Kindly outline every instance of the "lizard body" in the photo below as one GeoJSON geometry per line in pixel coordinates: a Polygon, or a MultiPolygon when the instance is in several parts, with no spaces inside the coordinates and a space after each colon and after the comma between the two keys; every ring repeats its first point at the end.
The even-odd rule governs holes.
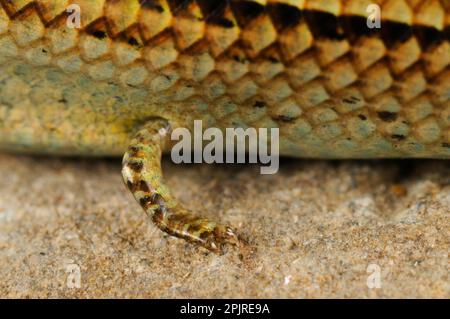
{"type": "MultiPolygon", "coordinates": [[[[0,149],[26,152],[77,155],[122,155],[138,128],[146,127],[146,131],[140,131],[124,159],[124,178],[137,199],[160,228],[213,249],[214,225],[198,219],[194,230],[188,228],[196,223],[189,214],[167,213],[177,206],[164,188],[148,187],[151,171],[159,172],[158,160],[141,162],[156,148],[169,149],[169,143],[153,144],[144,138],[155,128],[144,125],[153,118],[167,119],[171,128],[192,126],[194,119],[200,119],[208,127],[259,127],[280,129],[280,154],[298,157],[333,158],[382,158],[391,157],[450,158],[450,0],[444,0],[328,0],[196,0],[75,0],[0,0],[0,149]],[[369,28],[367,24],[367,7],[376,3],[381,10],[381,28],[369,28]],[[80,14],[80,28],[68,26],[77,10],[80,14]],[[209,235],[199,238],[205,228],[209,235]]],[[[231,234],[229,228],[219,228],[221,233],[231,234]]]]}

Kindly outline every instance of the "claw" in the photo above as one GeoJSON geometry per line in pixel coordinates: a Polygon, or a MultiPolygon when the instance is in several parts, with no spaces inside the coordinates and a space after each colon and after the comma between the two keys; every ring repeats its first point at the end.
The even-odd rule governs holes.
{"type": "Polygon", "coordinates": [[[224,253],[224,248],[228,245],[239,246],[240,242],[239,238],[231,228],[224,226],[218,225],[212,230],[203,232],[199,238],[201,245],[211,251],[218,253],[224,253]]]}

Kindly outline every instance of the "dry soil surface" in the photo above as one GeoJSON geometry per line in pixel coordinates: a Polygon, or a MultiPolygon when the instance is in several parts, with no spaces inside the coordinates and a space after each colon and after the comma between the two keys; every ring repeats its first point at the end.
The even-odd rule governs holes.
{"type": "Polygon", "coordinates": [[[261,176],[257,165],[174,165],[167,157],[164,162],[165,176],[175,195],[190,208],[212,218],[221,220],[238,229],[250,245],[228,250],[224,255],[217,255],[165,235],[153,226],[123,185],[120,174],[120,160],[102,159],[62,159],[0,154],[0,297],[144,297],[161,298],[246,297],[252,298],[355,297],[450,297],[448,274],[450,191],[450,166],[448,161],[315,161],[283,159],[279,173],[272,176],[261,176]]]}

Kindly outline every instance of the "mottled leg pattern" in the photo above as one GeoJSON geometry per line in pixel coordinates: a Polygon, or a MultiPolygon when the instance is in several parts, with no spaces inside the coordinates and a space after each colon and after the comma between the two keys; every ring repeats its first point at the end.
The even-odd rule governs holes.
{"type": "Polygon", "coordinates": [[[156,119],[146,125],[136,134],[123,158],[123,164],[122,175],[127,186],[133,194],[135,198],[155,224],[160,229],[172,235],[200,245],[214,252],[221,252],[225,243],[238,244],[239,240],[231,228],[216,223],[204,218],[197,217],[191,212],[183,208],[171,195],[167,187],[162,183],[161,158],[165,142],[170,135],[170,126],[166,120],[156,119]]]}

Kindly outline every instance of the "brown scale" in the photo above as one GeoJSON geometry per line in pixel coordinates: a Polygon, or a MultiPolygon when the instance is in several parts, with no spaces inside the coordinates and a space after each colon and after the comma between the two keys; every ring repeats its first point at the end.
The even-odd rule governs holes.
{"type": "MultiPolygon", "coordinates": [[[[354,39],[364,35],[376,34],[380,33],[383,40],[388,47],[392,47],[414,35],[418,37],[424,48],[441,41],[450,38],[450,27],[448,24],[442,31],[423,24],[408,25],[399,21],[383,19],[383,27],[381,33],[376,29],[369,29],[366,25],[366,18],[362,16],[342,14],[338,15],[325,11],[320,11],[316,9],[300,8],[282,2],[272,1],[265,6],[253,1],[227,0],[168,0],[169,7],[173,16],[181,15],[186,13],[190,4],[197,3],[203,14],[202,19],[208,23],[220,25],[226,28],[233,27],[232,22],[221,17],[226,7],[230,7],[238,21],[240,27],[244,29],[255,19],[263,15],[268,15],[279,32],[296,25],[304,18],[316,37],[324,37],[334,39],[354,39]]],[[[33,11],[37,12],[46,26],[50,25],[52,21],[62,15],[67,17],[67,11],[51,11],[52,7],[45,1],[22,1],[0,0],[1,4],[10,18],[13,19],[33,11]]],[[[84,27],[86,31],[101,38],[105,36],[121,38],[126,30],[119,29],[114,32],[115,19],[119,19],[120,15],[113,12],[120,9],[124,2],[111,0],[104,2],[108,5],[104,10],[112,13],[108,16],[99,16],[84,27]]],[[[140,0],[141,10],[152,10],[158,12],[165,12],[160,0],[140,0]]],[[[446,0],[440,0],[441,4],[447,11],[450,7],[450,2],[446,0]]],[[[140,21],[134,21],[128,27],[140,26],[140,21]]],[[[142,39],[136,37],[130,42],[141,43],[142,39]]],[[[118,40],[131,41],[127,38],[118,40]]]]}

